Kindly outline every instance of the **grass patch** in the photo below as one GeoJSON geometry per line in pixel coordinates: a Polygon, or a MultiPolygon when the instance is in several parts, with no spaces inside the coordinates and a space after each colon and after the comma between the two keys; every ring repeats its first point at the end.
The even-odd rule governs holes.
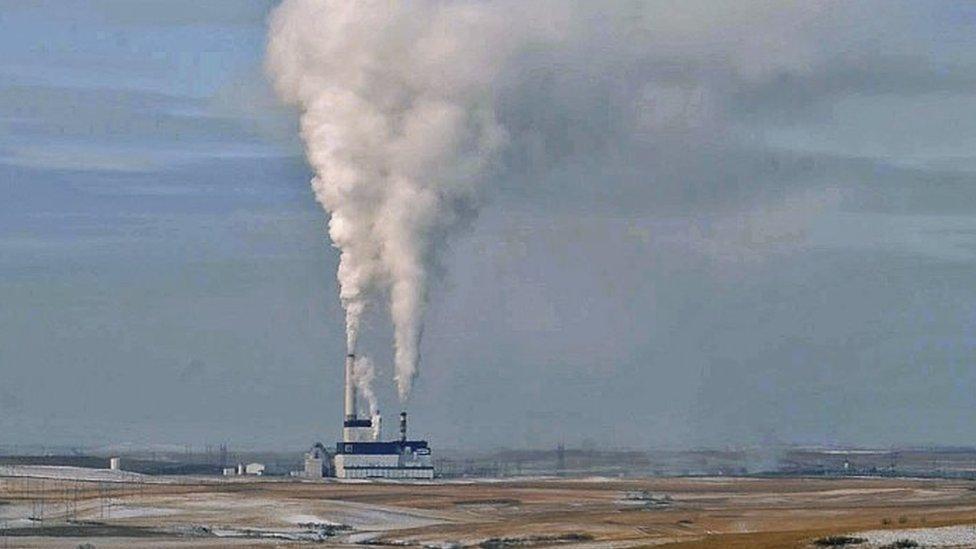
{"type": "Polygon", "coordinates": [[[866,543],[868,539],[849,536],[829,536],[827,537],[819,538],[814,541],[814,545],[820,547],[842,547],[850,545],[856,545],[866,543]]]}
{"type": "Polygon", "coordinates": [[[15,537],[96,537],[106,538],[115,537],[130,537],[134,538],[151,537],[158,537],[161,533],[158,529],[146,527],[134,526],[106,525],[102,524],[96,525],[69,524],[65,525],[13,528],[0,530],[0,536],[15,537]]]}
{"type": "Polygon", "coordinates": [[[457,506],[482,506],[486,505],[503,506],[517,506],[522,504],[521,500],[517,499],[497,498],[499,499],[476,499],[456,500],[452,503],[457,506]]]}
{"type": "Polygon", "coordinates": [[[592,541],[593,537],[589,534],[575,533],[570,534],[550,536],[535,536],[500,538],[490,538],[480,543],[478,547],[482,549],[505,549],[514,547],[538,545],[545,544],[577,542],[592,541]]]}
{"type": "Polygon", "coordinates": [[[921,547],[919,543],[913,540],[909,539],[902,539],[894,542],[890,544],[885,545],[880,549],[905,549],[921,547]]]}

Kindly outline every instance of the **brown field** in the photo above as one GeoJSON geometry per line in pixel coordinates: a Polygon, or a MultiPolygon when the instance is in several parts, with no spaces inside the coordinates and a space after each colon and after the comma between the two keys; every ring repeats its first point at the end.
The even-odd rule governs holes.
{"type": "Polygon", "coordinates": [[[451,543],[475,546],[491,538],[518,538],[521,546],[600,547],[743,548],[809,547],[816,537],[862,530],[976,524],[976,484],[965,481],[894,479],[852,479],[658,478],[642,480],[590,479],[418,484],[303,482],[267,479],[193,480],[171,477],[163,481],[110,483],[12,478],[0,478],[0,525],[9,529],[0,534],[0,547],[76,547],[87,542],[96,547],[198,547],[297,546],[316,542],[286,539],[311,533],[309,523],[335,523],[349,526],[318,542],[318,546],[341,547],[368,540],[374,543],[445,546],[451,543]],[[627,490],[670,496],[672,503],[648,508],[623,501],[627,490]],[[24,521],[25,516],[38,516],[39,505],[44,520],[24,521]]]}

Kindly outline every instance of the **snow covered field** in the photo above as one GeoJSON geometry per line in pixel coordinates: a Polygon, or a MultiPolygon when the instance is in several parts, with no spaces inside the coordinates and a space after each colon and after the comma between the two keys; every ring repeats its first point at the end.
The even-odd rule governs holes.
{"type": "Polygon", "coordinates": [[[438,547],[460,544],[475,546],[486,542],[593,549],[611,547],[619,549],[680,541],[693,543],[718,536],[748,536],[753,548],[782,547],[787,534],[792,547],[808,546],[830,526],[839,534],[858,532],[872,543],[859,546],[874,549],[904,538],[932,547],[976,547],[976,529],[969,524],[976,501],[972,482],[947,480],[774,478],[524,479],[486,482],[380,483],[299,482],[281,478],[155,477],[109,470],[63,467],[19,466],[0,469],[0,489],[0,524],[16,530],[17,547],[75,547],[89,541],[95,547],[252,547],[319,542],[331,547],[353,547],[362,542],[438,547]],[[902,530],[878,531],[873,529],[895,516],[902,530]],[[919,528],[929,524],[968,524],[944,528],[919,528]],[[646,501],[668,503],[649,506],[646,501]]]}
{"type": "Polygon", "coordinates": [[[911,540],[926,548],[956,548],[960,547],[969,548],[976,547],[976,526],[972,525],[965,526],[953,526],[933,528],[924,528],[889,530],[880,530],[857,532],[851,536],[868,539],[867,545],[859,545],[859,547],[879,547],[895,543],[900,540],[911,540]]]}
{"type": "Polygon", "coordinates": [[[100,469],[64,466],[26,465],[0,465],[0,477],[25,477],[45,479],[103,482],[139,482],[146,481],[148,477],[138,473],[107,469],[100,469]]]}

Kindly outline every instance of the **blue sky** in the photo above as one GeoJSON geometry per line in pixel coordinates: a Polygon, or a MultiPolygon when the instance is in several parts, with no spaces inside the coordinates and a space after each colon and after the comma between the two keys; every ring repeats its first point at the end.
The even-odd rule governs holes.
{"type": "MultiPolygon", "coordinates": [[[[792,60],[767,73],[746,47],[732,68],[698,61],[692,39],[640,66],[637,103],[652,125],[674,131],[622,139],[611,110],[620,87],[576,73],[557,74],[499,109],[503,122],[537,126],[558,160],[539,168],[526,146],[510,156],[477,223],[451,247],[445,278],[432,292],[423,350],[424,369],[411,405],[417,428],[443,446],[542,446],[589,441],[633,447],[785,443],[848,444],[970,444],[973,438],[976,283],[976,10],[964,3],[860,3],[848,13],[812,22],[824,38],[800,47],[768,28],[767,46],[792,60]]],[[[278,104],[261,70],[269,2],[27,1],[0,1],[0,431],[0,444],[171,444],[304,447],[314,440],[333,440],[338,430],[343,324],[335,286],[336,252],[328,245],[324,214],[313,199],[294,112],[278,104]]],[[[376,313],[366,343],[385,372],[389,371],[389,325],[376,313]]],[[[392,384],[384,373],[379,391],[389,417],[396,412],[392,384]]]]}

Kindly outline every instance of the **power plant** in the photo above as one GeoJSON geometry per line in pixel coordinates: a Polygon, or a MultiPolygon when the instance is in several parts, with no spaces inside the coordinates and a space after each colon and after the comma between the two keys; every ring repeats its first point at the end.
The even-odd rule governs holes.
{"type": "Polygon", "coordinates": [[[407,440],[407,412],[400,413],[400,435],[397,440],[386,442],[378,440],[381,435],[378,415],[372,418],[358,418],[354,371],[355,355],[347,354],[345,364],[345,378],[344,415],[341,441],[337,443],[333,469],[337,478],[352,479],[384,478],[395,479],[433,479],[433,468],[431,452],[426,440],[407,440]]]}

